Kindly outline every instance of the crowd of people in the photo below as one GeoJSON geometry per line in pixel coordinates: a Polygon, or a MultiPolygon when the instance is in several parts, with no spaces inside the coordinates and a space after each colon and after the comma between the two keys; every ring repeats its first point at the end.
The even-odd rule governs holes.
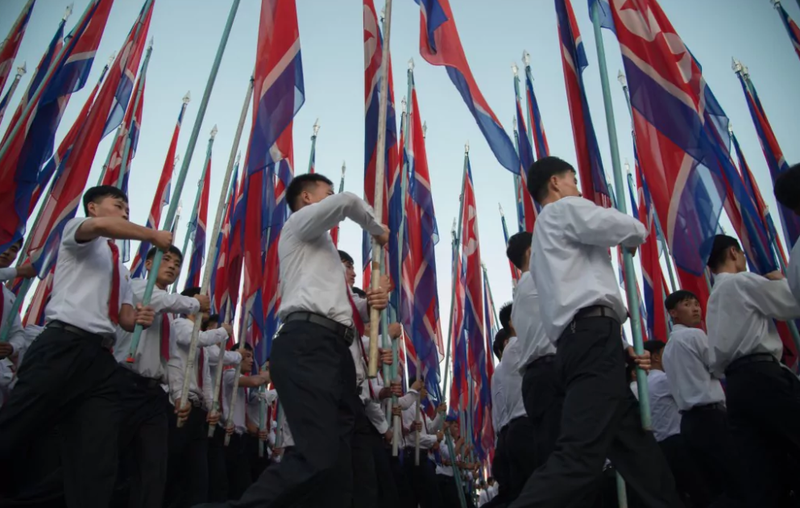
{"type": "MultiPolygon", "coordinates": [[[[15,295],[3,285],[2,319],[12,327],[8,341],[0,344],[0,506],[133,507],[472,507],[613,507],[625,491],[629,506],[652,508],[749,507],[800,507],[800,381],[788,362],[774,322],[800,319],[800,253],[795,245],[786,277],[777,272],[762,276],[747,272],[747,260],[736,238],[718,234],[707,248],[713,286],[708,303],[681,289],[665,298],[672,328],[667,344],[651,340],[640,355],[622,339],[627,314],[608,251],[619,245],[635,254],[648,232],[639,220],[581,199],[574,168],[556,157],[545,157],[528,169],[528,192],[543,207],[534,230],[510,237],[506,255],[521,273],[512,302],[502,308],[493,350],[499,361],[491,381],[495,452],[487,482],[457,419],[447,416],[445,402],[429,398],[424,380],[368,378],[369,313],[387,308],[391,282],[383,276],[376,288],[357,289],[353,257],[337,249],[328,232],[345,219],[353,220],[382,246],[390,236],[366,202],[349,192],[335,194],[330,180],[319,174],[298,175],[285,190],[290,212],[278,245],[281,287],[280,326],[267,363],[255,366],[252,346],[236,339],[228,317],[210,314],[210,299],[198,287],[170,293],[184,259],[170,232],[141,227],[128,221],[128,197],[116,187],[94,186],[83,195],[85,217],[69,220],[64,228],[44,327],[23,326],[12,308],[15,295]],[[144,265],[151,272],[160,249],[156,281],[147,305],[147,280],[130,278],[117,246],[119,239],[152,243],[144,265]],[[633,372],[645,370],[652,428],[644,429],[633,372]]],[[[774,184],[777,200],[800,214],[800,166],[795,166],[774,184]]],[[[20,242],[0,254],[0,280],[34,277],[31,266],[12,267],[20,242]]],[[[403,335],[400,324],[392,322],[385,331],[395,342],[403,335]]],[[[390,348],[378,351],[381,364],[396,362],[390,348]]]]}

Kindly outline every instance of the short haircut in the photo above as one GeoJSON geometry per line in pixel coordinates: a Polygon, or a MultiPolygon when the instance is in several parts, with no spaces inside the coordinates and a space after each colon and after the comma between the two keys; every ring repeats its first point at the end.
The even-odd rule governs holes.
{"type": "Polygon", "coordinates": [[[532,233],[525,231],[514,234],[509,238],[506,253],[508,258],[516,268],[522,270],[524,262],[525,254],[531,246],[532,240],[532,233]]]}
{"type": "Polygon", "coordinates": [[[528,170],[527,177],[527,188],[530,195],[538,202],[542,201],[548,196],[550,179],[554,176],[563,174],[567,172],[571,172],[575,173],[573,166],[558,157],[548,156],[535,161],[528,170]]]}
{"type": "Polygon", "coordinates": [[[662,351],[665,346],[665,343],[657,340],[647,340],[643,346],[644,350],[650,352],[651,356],[662,351]]]}
{"type": "Polygon", "coordinates": [[[665,301],[665,306],[667,310],[672,310],[676,308],[681,302],[688,300],[695,300],[699,301],[699,298],[693,293],[687,290],[677,290],[668,296],[665,301]]]}
{"type": "Polygon", "coordinates": [[[509,330],[506,328],[501,328],[495,335],[494,341],[492,347],[494,353],[498,359],[501,359],[503,351],[505,346],[505,342],[509,339],[511,335],[509,330]]]}
{"type": "Polygon", "coordinates": [[[356,295],[362,298],[366,298],[367,296],[366,292],[359,288],[355,287],[351,288],[354,295],[356,295]]]}
{"type": "Polygon", "coordinates": [[[128,197],[123,191],[116,187],[108,185],[102,185],[100,186],[92,187],[85,192],[83,196],[83,204],[85,215],[89,216],[88,207],[89,203],[100,203],[105,198],[110,197],[120,199],[127,203],[128,203],[128,197]]]}
{"type": "MultiPolygon", "coordinates": [[[[230,351],[238,350],[242,347],[242,343],[238,343],[231,345],[229,348],[230,351]]],[[[253,352],[253,348],[252,347],[249,343],[245,342],[243,345],[244,350],[248,351],[253,352]]]]}
{"type": "Polygon", "coordinates": [[[500,323],[502,328],[511,329],[511,315],[513,306],[512,302],[507,302],[501,306],[498,314],[500,323]]]}
{"type": "Polygon", "coordinates": [[[183,296],[193,298],[193,297],[201,294],[201,288],[197,287],[191,287],[184,289],[180,294],[183,296]]]}
{"type": "Polygon", "coordinates": [[[342,250],[338,251],[340,258],[341,262],[348,262],[355,265],[354,260],[350,254],[342,250]]]}
{"type": "Polygon", "coordinates": [[[218,314],[210,314],[206,322],[210,324],[211,323],[220,323],[220,315],[218,314]]]}
{"type": "Polygon", "coordinates": [[[788,170],[780,174],[774,183],[774,194],[776,199],[781,205],[794,211],[800,210],[800,164],[795,164],[788,170]]]}
{"type": "Polygon", "coordinates": [[[321,183],[322,183],[332,186],[333,182],[325,176],[318,173],[306,173],[294,177],[290,183],[286,190],[286,201],[289,207],[292,212],[296,211],[297,207],[297,203],[296,202],[302,192],[321,183]]]}
{"type": "MultiPolygon", "coordinates": [[[[183,256],[181,250],[177,247],[172,244],[166,252],[174,255],[178,257],[181,262],[183,261],[183,256]]],[[[156,247],[152,247],[147,253],[145,261],[149,261],[153,259],[158,249],[156,247]]]]}
{"type": "Polygon", "coordinates": [[[716,235],[714,239],[709,257],[707,263],[708,267],[713,271],[715,271],[721,267],[725,262],[727,253],[730,248],[734,247],[741,252],[741,247],[737,239],[726,235],[716,235]]]}

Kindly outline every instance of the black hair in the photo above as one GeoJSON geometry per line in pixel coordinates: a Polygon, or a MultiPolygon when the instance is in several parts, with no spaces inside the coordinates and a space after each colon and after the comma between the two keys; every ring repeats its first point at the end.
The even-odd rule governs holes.
{"type": "Polygon", "coordinates": [[[352,289],[352,293],[357,296],[358,296],[363,299],[367,297],[367,296],[366,292],[356,287],[354,287],[350,289],[352,289]]]}
{"type": "MultiPolygon", "coordinates": [[[[183,262],[183,255],[180,249],[174,245],[170,245],[170,246],[166,252],[177,256],[181,263],[183,262]]],[[[152,247],[147,253],[145,261],[149,261],[153,259],[158,249],[156,247],[152,247]]]]}
{"type": "Polygon", "coordinates": [[[681,302],[688,300],[695,300],[699,301],[699,298],[693,293],[687,290],[677,290],[668,296],[665,301],[665,306],[667,310],[672,310],[676,308],[681,302]]]}
{"type": "Polygon", "coordinates": [[[201,294],[201,288],[197,287],[188,287],[190,288],[185,288],[180,294],[183,296],[192,298],[193,297],[201,294]]]}
{"type": "Polygon", "coordinates": [[[736,248],[738,251],[742,251],[738,240],[730,236],[724,235],[716,235],[713,240],[711,251],[707,263],[708,266],[714,273],[725,263],[728,251],[732,247],[736,248]]]}
{"type": "Polygon", "coordinates": [[[505,328],[510,330],[511,326],[511,316],[513,304],[512,302],[507,302],[500,307],[498,314],[501,327],[505,328]]]}
{"type": "Polygon", "coordinates": [[[220,315],[215,313],[216,314],[210,314],[207,320],[207,323],[219,323],[220,321],[220,315]]]}
{"type": "Polygon", "coordinates": [[[644,350],[650,352],[651,356],[663,350],[666,344],[658,340],[647,340],[643,345],[644,350]]]}
{"type": "Polygon", "coordinates": [[[302,192],[312,186],[322,183],[333,186],[333,182],[325,176],[318,173],[306,173],[294,177],[290,183],[286,190],[286,201],[291,211],[293,212],[297,210],[296,201],[302,192]]]}
{"type": "MultiPolygon", "coordinates": [[[[238,350],[241,348],[242,344],[241,343],[237,343],[230,346],[229,350],[233,351],[238,350]]],[[[253,352],[253,348],[252,347],[249,343],[245,342],[243,345],[244,350],[248,351],[253,352]]]]}
{"type": "Polygon", "coordinates": [[[348,262],[355,265],[354,260],[350,254],[342,250],[338,250],[341,262],[348,262]]]}
{"type": "Polygon", "coordinates": [[[527,188],[530,195],[538,202],[542,201],[548,196],[550,179],[554,176],[563,174],[570,171],[575,173],[573,166],[558,157],[548,156],[535,161],[528,170],[527,177],[527,188]]]}
{"type": "Polygon", "coordinates": [[[795,164],[786,171],[780,174],[774,182],[774,194],[777,201],[785,207],[790,209],[796,213],[800,208],[800,164],[795,164]]]}
{"type": "Polygon", "coordinates": [[[496,357],[500,360],[505,346],[505,342],[510,338],[511,334],[508,328],[501,328],[496,334],[493,342],[492,349],[496,357]]]}
{"type": "Polygon", "coordinates": [[[516,268],[522,270],[525,259],[525,255],[527,251],[531,246],[532,240],[532,233],[525,231],[514,234],[510,237],[508,241],[506,253],[508,258],[516,268]]]}
{"type": "Polygon", "coordinates": [[[128,197],[122,190],[116,187],[108,185],[102,185],[100,186],[92,187],[85,192],[83,196],[83,204],[85,215],[89,216],[88,207],[89,203],[100,203],[105,197],[110,197],[123,200],[126,203],[128,203],[128,197]]]}

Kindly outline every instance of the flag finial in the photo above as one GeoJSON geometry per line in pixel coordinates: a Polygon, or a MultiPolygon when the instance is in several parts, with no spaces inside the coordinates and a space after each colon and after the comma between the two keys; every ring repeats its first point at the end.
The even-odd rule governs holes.
{"type": "Polygon", "coordinates": [[[404,115],[407,111],[407,99],[404,95],[401,100],[401,110],[404,115]]]}
{"type": "Polygon", "coordinates": [[[147,50],[152,50],[154,41],[154,36],[151,35],[151,36],[148,43],[147,50]]]}
{"type": "Polygon", "coordinates": [[[191,96],[190,91],[187,91],[182,100],[184,104],[188,104],[191,100],[191,96]]]}
{"type": "Polygon", "coordinates": [[[465,143],[465,153],[469,153],[470,145],[468,139],[465,143]]]}
{"type": "Polygon", "coordinates": [[[216,124],[215,124],[210,133],[210,139],[212,139],[213,140],[218,132],[218,129],[216,124]]]}
{"type": "Polygon", "coordinates": [[[71,15],[73,11],[74,3],[70,3],[66,8],[62,18],[63,21],[67,21],[68,19],[71,15]]]}
{"type": "Polygon", "coordinates": [[[23,64],[17,68],[17,74],[20,76],[24,75],[27,71],[26,64],[26,62],[23,62],[23,64]]]}
{"type": "Polygon", "coordinates": [[[411,71],[413,71],[415,66],[413,58],[410,58],[408,62],[408,69],[411,71]]]}
{"type": "Polygon", "coordinates": [[[316,138],[320,129],[319,118],[317,118],[313,126],[313,137],[316,138]]]}
{"type": "Polygon", "coordinates": [[[516,62],[512,62],[511,66],[512,72],[515,77],[518,76],[518,70],[519,70],[517,65],[516,62]]]}
{"type": "Polygon", "coordinates": [[[735,73],[739,74],[744,72],[744,67],[740,61],[739,61],[734,57],[732,57],[732,69],[735,73]]]}
{"type": "Polygon", "coordinates": [[[112,65],[116,58],[116,51],[113,51],[110,56],[108,60],[108,66],[110,67],[112,65]]]}
{"type": "Polygon", "coordinates": [[[502,218],[503,216],[504,218],[504,212],[501,204],[499,202],[498,204],[499,212],[502,218]]]}
{"type": "Polygon", "coordinates": [[[180,155],[176,155],[174,159],[173,166],[178,166],[178,165],[180,161],[180,155]]]}
{"type": "Polygon", "coordinates": [[[624,164],[625,169],[627,174],[631,174],[630,166],[627,158],[626,157],[624,164]]]}
{"type": "Polygon", "coordinates": [[[344,160],[343,161],[341,171],[342,177],[344,177],[346,170],[346,164],[344,160]]]}
{"type": "Polygon", "coordinates": [[[426,138],[427,126],[427,121],[423,122],[422,130],[423,132],[423,136],[424,140],[426,138]]]}
{"type": "Polygon", "coordinates": [[[781,5],[781,4],[780,0],[771,0],[772,3],[774,8],[778,9],[781,5]]]}
{"type": "Polygon", "coordinates": [[[530,53],[526,50],[523,51],[522,60],[526,67],[529,67],[530,65],[530,53]]]}
{"type": "Polygon", "coordinates": [[[627,87],[627,82],[625,74],[620,70],[619,70],[617,78],[620,83],[623,87],[627,87]]]}
{"type": "Polygon", "coordinates": [[[728,123],[728,131],[731,136],[733,136],[734,133],[733,128],[733,124],[730,120],[728,123]]]}
{"type": "Polygon", "coordinates": [[[236,165],[239,165],[241,157],[241,152],[240,150],[237,154],[236,163],[236,165]]]}

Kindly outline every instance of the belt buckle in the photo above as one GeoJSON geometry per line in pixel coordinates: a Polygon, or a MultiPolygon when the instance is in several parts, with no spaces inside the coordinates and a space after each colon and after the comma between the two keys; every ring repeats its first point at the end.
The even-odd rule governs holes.
{"type": "Polygon", "coordinates": [[[352,343],[355,339],[355,329],[351,327],[350,327],[346,329],[346,330],[343,337],[345,341],[349,344],[353,344],[352,343]]]}

